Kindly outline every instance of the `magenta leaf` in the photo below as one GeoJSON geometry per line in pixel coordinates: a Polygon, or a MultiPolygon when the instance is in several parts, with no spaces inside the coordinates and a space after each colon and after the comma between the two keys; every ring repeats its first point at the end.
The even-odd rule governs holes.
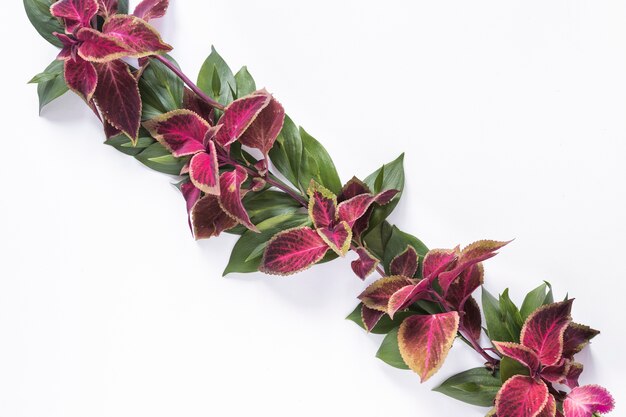
{"type": "Polygon", "coordinates": [[[400,289],[407,286],[412,286],[413,281],[403,276],[388,276],[380,279],[369,285],[358,297],[366,306],[377,311],[386,312],[390,297],[400,289]]]}
{"type": "Polygon", "coordinates": [[[128,49],[116,39],[102,33],[94,29],[88,28],[82,28],[77,32],[76,37],[79,41],[78,54],[84,59],[91,62],[108,62],[116,60],[128,55],[128,49]]]}
{"type": "Polygon", "coordinates": [[[385,313],[377,310],[371,309],[365,305],[362,305],[361,313],[361,317],[364,325],[367,331],[370,332],[376,325],[384,315],[385,313]]]}
{"type": "Polygon", "coordinates": [[[196,154],[205,150],[203,143],[204,138],[210,126],[208,123],[195,113],[189,110],[179,109],[164,114],[144,123],[144,127],[149,131],[152,136],[176,157],[196,154]]]}
{"type": "Polygon", "coordinates": [[[338,207],[338,213],[340,219],[347,222],[352,227],[355,223],[355,222],[365,215],[370,206],[374,203],[381,205],[387,204],[398,192],[397,190],[387,190],[375,196],[368,194],[363,194],[357,195],[347,200],[341,202],[338,207]]]}
{"type": "Polygon", "coordinates": [[[417,271],[418,266],[419,256],[415,250],[412,246],[408,245],[406,249],[400,254],[393,258],[390,264],[390,273],[393,275],[402,275],[410,278],[414,276],[417,271]]]}
{"type": "Polygon", "coordinates": [[[346,222],[341,222],[333,226],[318,228],[318,233],[334,252],[343,257],[350,249],[352,237],[352,230],[346,222]]]}
{"type": "Polygon", "coordinates": [[[545,406],[537,416],[538,417],[556,417],[557,408],[556,407],[556,401],[553,396],[549,394],[548,399],[545,406]]]}
{"type": "Polygon", "coordinates": [[[191,213],[192,209],[201,197],[201,191],[194,186],[191,182],[188,181],[180,185],[180,190],[186,203],[186,207],[188,215],[188,222],[193,234],[193,229],[191,221],[191,213]]]}
{"type": "Polygon", "coordinates": [[[494,341],[493,343],[497,350],[503,355],[513,359],[525,366],[530,370],[532,376],[536,375],[539,371],[541,367],[541,364],[538,356],[532,349],[518,343],[500,342],[494,341]]]}
{"type": "Polygon", "coordinates": [[[237,225],[237,222],[225,213],[221,208],[218,197],[213,195],[207,195],[198,200],[191,210],[191,220],[193,232],[196,239],[206,239],[212,237],[217,236],[222,232],[230,229],[237,225]]]}
{"type": "Polygon", "coordinates": [[[423,276],[424,278],[432,281],[442,272],[447,270],[456,260],[459,253],[458,248],[449,250],[443,249],[434,249],[429,251],[425,256],[423,263],[423,276]]]}
{"type": "Polygon", "coordinates": [[[564,339],[563,356],[570,358],[574,355],[582,350],[590,341],[592,339],[600,333],[600,332],[587,326],[571,322],[567,329],[566,329],[563,337],[564,339]]]}
{"type": "Polygon", "coordinates": [[[430,288],[430,282],[424,279],[413,285],[409,285],[399,289],[388,299],[387,312],[392,319],[396,312],[406,309],[415,302],[426,297],[430,288]]]}
{"type": "Polygon", "coordinates": [[[500,390],[496,398],[496,407],[498,416],[507,417],[537,417],[549,400],[548,387],[542,381],[537,381],[530,377],[521,375],[516,375],[506,381],[500,390]]]}
{"type": "MultiPolygon", "coordinates": [[[[242,200],[243,196],[241,190],[241,186],[248,176],[246,172],[241,166],[237,166],[235,170],[222,173],[219,177],[220,203],[223,210],[240,224],[255,232],[260,232],[257,228],[251,221],[243,205],[242,200]]],[[[193,163],[190,172],[193,173],[193,163]]],[[[212,141],[210,145],[214,146],[212,141]]],[[[213,148],[213,152],[216,150],[213,148]]]]}
{"type": "Polygon", "coordinates": [[[342,201],[348,200],[358,195],[371,193],[369,187],[363,182],[357,178],[353,176],[342,188],[342,190],[339,196],[339,200],[342,201]]]}
{"type": "Polygon", "coordinates": [[[510,242],[501,242],[489,240],[481,240],[471,244],[462,250],[455,265],[451,270],[443,272],[439,274],[439,283],[445,295],[447,292],[449,287],[462,272],[468,268],[476,264],[492,257],[498,253],[494,252],[510,242]]]}
{"type": "Polygon", "coordinates": [[[95,64],[96,70],[98,74],[98,84],[94,96],[97,105],[100,110],[108,122],[125,134],[135,143],[139,133],[142,105],[136,78],[133,76],[128,65],[122,61],[117,60],[112,62],[95,64]]]}
{"type": "Polygon", "coordinates": [[[237,140],[252,123],[263,109],[270,103],[271,96],[265,93],[256,92],[234,101],[228,105],[219,121],[223,126],[216,137],[216,141],[223,147],[227,147],[232,143],[237,140]]]}
{"type": "Polygon", "coordinates": [[[129,57],[139,58],[151,55],[162,54],[171,51],[172,47],[162,41],[160,35],[153,27],[143,20],[137,17],[129,15],[115,15],[108,18],[104,24],[102,29],[104,34],[119,41],[127,51],[125,55],[129,57]]]}
{"type": "Polygon", "coordinates": [[[613,410],[614,406],[614,401],[612,396],[605,388],[595,385],[588,385],[580,387],[574,388],[567,396],[563,404],[565,417],[591,417],[595,413],[607,413],[613,410]]]}
{"type": "Polygon", "coordinates": [[[214,119],[214,108],[195,94],[194,92],[185,87],[183,97],[183,108],[192,111],[197,114],[202,118],[212,123],[214,119]]]}
{"type": "Polygon", "coordinates": [[[563,357],[557,364],[550,366],[543,367],[541,371],[541,377],[545,380],[554,383],[565,383],[571,367],[571,361],[563,357]]]}
{"type": "Polygon", "coordinates": [[[96,0],[60,0],[50,6],[50,11],[53,16],[64,20],[66,25],[66,29],[69,34],[79,27],[89,27],[91,20],[96,14],[98,11],[99,6],[96,0]]]}
{"type": "Polygon", "coordinates": [[[542,364],[546,366],[554,365],[558,363],[562,356],[563,346],[563,336],[566,329],[569,325],[571,321],[570,313],[573,300],[545,305],[539,308],[528,317],[521,331],[520,337],[522,344],[534,350],[537,354],[542,364]]]}
{"type": "Polygon", "coordinates": [[[99,9],[98,13],[103,16],[107,17],[116,13],[117,13],[118,9],[118,4],[119,6],[118,0],[98,0],[99,9]]]}
{"type": "Polygon", "coordinates": [[[132,14],[146,21],[162,17],[166,14],[169,4],[169,0],[142,0],[136,7],[132,14]]]}
{"type": "Polygon", "coordinates": [[[328,246],[314,230],[308,227],[302,227],[281,232],[275,235],[268,243],[265,249],[259,270],[268,274],[281,275],[290,275],[299,272],[308,268],[322,259],[328,250],[328,246]]]}
{"type": "Polygon", "coordinates": [[[478,264],[473,265],[463,271],[458,279],[452,282],[445,297],[455,308],[462,309],[465,301],[483,282],[484,278],[484,270],[482,264],[478,262],[478,264]]]}
{"type": "Polygon", "coordinates": [[[459,315],[455,311],[446,313],[430,315],[414,315],[405,319],[399,328],[398,337],[398,343],[401,356],[410,369],[417,373],[423,383],[437,372],[443,364],[457,334],[459,323],[459,315]]]}
{"type": "Polygon", "coordinates": [[[324,228],[334,225],[337,219],[337,197],[329,190],[312,180],[307,191],[309,198],[308,211],[313,223],[316,228],[324,228]]]}
{"type": "Polygon", "coordinates": [[[379,260],[363,247],[360,247],[356,249],[357,256],[358,254],[358,259],[351,262],[351,266],[353,271],[359,278],[363,280],[375,270],[379,263],[379,260]]]}
{"type": "Polygon", "coordinates": [[[463,305],[463,308],[459,311],[463,312],[461,320],[465,329],[471,334],[474,339],[479,340],[481,335],[482,329],[482,319],[480,307],[479,308],[477,301],[473,297],[469,297],[463,305]]]}
{"type": "Polygon", "coordinates": [[[93,64],[84,60],[78,56],[74,59],[70,58],[64,62],[64,75],[67,86],[87,102],[90,102],[95,92],[98,81],[96,70],[93,64]]]}
{"type": "Polygon", "coordinates": [[[270,97],[270,103],[264,108],[263,108],[256,118],[244,132],[240,137],[239,140],[243,145],[260,150],[265,157],[273,145],[282,128],[285,116],[285,112],[282,105],[268,93],[264,93],[270,97]]]}
{"type": "Polygon", "coordinates": [[[189,164],[189,172],[190,178],[194,185],[205,193],[215,195],[221,195],[222,191],[220,186],[219,169],[217,158],[217,154],[214,143],[210,142],[207,152],[199,152],[193,156],[189,164]]]}

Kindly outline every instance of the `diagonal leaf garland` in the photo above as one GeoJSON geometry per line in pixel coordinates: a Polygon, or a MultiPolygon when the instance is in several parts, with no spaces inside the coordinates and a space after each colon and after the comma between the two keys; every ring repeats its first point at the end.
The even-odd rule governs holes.
{"type": "Polygon", "coordinates": [[[432,377],[443,364],[456,338],[480,354],[484,365],[454,375],[434,390],[467,403],[491,408],[487,416],[512,417],[591,417],[610,412],[615,404],[607,390],[597,385],[578,386],[583,367],[574,357],[600,332],[571,320],[572,299],[554,303],[551,285],[546,282],[528,293],[519,309],[511,300],[507,290],[497,298],[482,287],[483,320],[480,308],[473,295],[484,281],[483,263],[509,242],[479,241],[462,248],[428,250],[421,241],[390,224],[386,219],[398,203],[404,185],[403,156],[383,166],[362,181],[356,177],[342,185],[330,156],[319,142],[288,118],[281,104],[266,90],[258,90],[246,66],[234,74],[214,48],[200,71],[197,85],[190,80],[167,53],[173,50],[147,21],[164,16],[169,0],[143,0],[130,15],[126,0],[24,0],[27,15],[37,31],[60,50],[56,60],[30,81],[38,85],[40,109],[69,90],[81,97],[102,122],[108,144],[157,171],[177,176],[179,189],[186,202],[190,228],[196,239],[210,238],[224,232],[240,235],[224,273],[257,271],[287,276],[354,251],[352,270],[362,280],[374,272],[382,276],[358,296],[360,303],[348,318],[371,333],[387,334],[377,356],[391,366],[415,371],[423,382],[432,377]],[[480,340],[484,329],[491,347],[482,347],[480,340]],[[251,149],[258,150],[259,160],[247,152],[251,149]],[[129,58],[136,58],[137,65],[129,65],[129,58]]]}

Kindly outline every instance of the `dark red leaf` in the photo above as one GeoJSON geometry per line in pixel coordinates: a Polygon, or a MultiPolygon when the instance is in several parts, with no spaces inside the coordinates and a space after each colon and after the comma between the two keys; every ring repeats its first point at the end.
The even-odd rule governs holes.
{"type": "Polygon", "coordinates": [[[121,45],[123,45],[127,52],[125,56],[137,58],[153,55],[166,53],[172,50],[171,46],[163,42],[158,32],[150,25],[143,20],[134,16],[128,15],[114,15],[107,19],[103,27],[103,33],[110,37],[118,40],[121,45]]]}
{"type": "Polygon", "coordinates": [[[263,258],[259,270],[268,274],[281,275],[289,275],[299,272],[308,268],[322,259],[328,250],[328,246],[314,230],[308,227],[301,227],[303,228],[292,229],[281,232],[274,236],[269,242],[264,252],[263,258]]]}
{"type": "Polygon", "coordinates": [[[94,96],[96,102],[100,110],[108,122],[128,136],[134,142],[136,142],[139,132],[141,117],[141,111],[142,105],[136,78],[133,76],[128,65],[120,60],[104,63],[95,64],[96,70],[98,74],[98,84],[94,96]]]}
{"type": "MultiPolygon", "coordinates": [[[[219,178],[220,199],[220,204],[223,210],[240,224],[255,232],[260,232],[251,221],[243,205],[242,200],[243,197],[241,187],[242,183],[246,180],[248,175],[242,167],[238,166],[234,170],[222,173],[219,178]]],[[[193,172],[193,165],[191,173],[193,172]]]]}
{"type": "Polygon", "coordinates": [[[228,230],[237,225],[237,222],[225,213],[220,206],[218,197],[213,195],[207,195],[198,200],[193,207],[191,213],[191,219],[194,235],[196,239],[206,239],[212,237],[217,236],[222,232],[228,230]]]}
{"type": "Polygon", "coordinates": [[[84,60],[79,57],[67,59],[64,64],[64,75],[67,86],[87,102],[90,102],[95,92],[98,81],[96,70],[93,64],[84,60]]]}
{"type": "Polygon", "coordinates": [[[249,127],[244,131],[239,140],[243,145],[260,150],[263,155],[267,155],[269,151],[272,147],[276,139],[282,128],[285,116],[285,112],[283,107],[277,100],[267,93],[271,98],[269,103],[258,115],[249,127]]]}
{"type": "Polygon", "coordinates": [[[412,246],[408,245],[406,249],[400,254],[393,258],[390,264],[389,268],[392,275],[402,275],[411,278],[414,276],[417,271],[418,266],[419,256],[415,250],[412,246]]]}

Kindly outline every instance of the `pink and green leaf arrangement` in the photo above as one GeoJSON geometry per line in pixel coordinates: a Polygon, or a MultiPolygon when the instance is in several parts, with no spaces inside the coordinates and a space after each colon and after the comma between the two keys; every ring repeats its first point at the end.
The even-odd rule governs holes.
{"type": "Polygon", "coordinates": [[[369,332],[386,335],[377,356],[393,367],[414,371],[423,383],[439,371],[455,341],[464,343],[479,354],[479,365],[447,379],[434,390],[470,404],[487,407],[486,415],[502,417],[593,417],[611,412],[615,403],[607,390],[597,385],[578,385],[583,366],[575,357],[600,332],[571,320],[572,298],[555,303],[551,286],[546,282],[529,292],[518,309],[506,290],[497,298],[483,287],[484,275],[483,262],[496,255],[508,242],[485,240],[450,249],[429,249],[420,241],[387,221],[402,195],[404,183],[403,155],[364,178],[341,182],[332,159],[320,143],[288,117],[279,101],[266,90],[259,90],[245,66],[234,74],[214,48],[202,67],[196,84],[188,78],[168,54],[172,49],[149,22],[165,15],[169,0],[142,0],[130,14],[127,0],[24,0],[27,15],[38,32],[59,50],[57,58],[30,82],[37,84],[40,108],[72,89],[102,122],[107,144],[137,159],[151,169],[174,176],[186,205],[191,232],[197,240],[217,236],[224,232],[239,235],[224,274],[261,271],[267,274],[287,276],[339,257],[351,256],[352,272],[362,280],[374,273],[381,276],[358,295],[359,303],[348,318],[369,332]],[[482,311],[474,295],[482,287],[482,311]]]}

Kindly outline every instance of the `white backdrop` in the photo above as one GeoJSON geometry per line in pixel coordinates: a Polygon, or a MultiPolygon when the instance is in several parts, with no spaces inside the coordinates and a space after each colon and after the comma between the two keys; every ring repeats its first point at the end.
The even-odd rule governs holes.
{"type": "MultiPolygon", "coordinates": [[[[450,247],[483,238],[517,239],[486,265],[488,289],[497,293],[509,286],[516,301],[544,280],[551,280],[558,296],[576,296],[574,318],[604,331],[582,357],[588,368],[581,381],[605,384],[621,404],[624,400],[623,313],[626,267],[623,254],[626,204],[626,3],[619,1],[465,1],[335,1],[297,2],[285,0],[174,1],[168,16],[157,23],[183,69],[194,78],[213,43],[234,69],[247,64],[255,79],[281,99],[291,117],[327,146],[344,180],[355,174],[363,176],[406,150],[407,191],[392,220],[433,247],[450,247]]],[[[76,96],[66,95],[37,115],[36,88],[25,83],[52,60],[57,52],[32,30],[18,0],[3,4],[2,139],[0,217],[0,417],[193,416],[482,416],[485,410],[461,404],[429,390],[448,376],[481,363],[477,355],[459,343],[438,375],[421,387],[417,375],[389,367],[374,357],[381,337],[368,335],[343,318],[352,310],[363,285],[349,270],[349,260],[337,261],[284,280],[257,274],[220,277],[235,237],[196,243],[189,234],[182,200],[168,178],[103,144],[99,124],[76,96]]]]}

